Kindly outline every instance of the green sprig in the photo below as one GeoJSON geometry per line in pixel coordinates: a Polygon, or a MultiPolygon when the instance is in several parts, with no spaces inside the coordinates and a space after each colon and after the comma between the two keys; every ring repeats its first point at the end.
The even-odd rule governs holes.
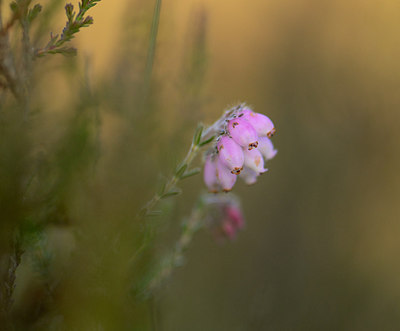
{"type": "Polygon", "coordinates": [[[67,21],[61,35],[56,35],[50,34],[50,39],[47,45],[44,48],[36,50],[35,55],[37,57],[42,57],[48,54],[52,54],[75,55],[76,53],[76,48],[64,46],[64,44],[72,40],[75,36],[75,34],[79,32],[81,28],[86,27],[92,25],[94,21],[91,16],[85,16],[87,11],[102,0],[82,0],[79,4],[79,11],[77,14],[74,10],[74,6],[70,3],[65,6],[67,21]]]}

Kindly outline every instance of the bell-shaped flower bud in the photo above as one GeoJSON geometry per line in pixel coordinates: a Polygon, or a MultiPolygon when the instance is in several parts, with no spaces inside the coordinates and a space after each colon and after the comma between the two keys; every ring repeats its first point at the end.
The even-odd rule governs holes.
{"type": "Polygon", "coordinates": [[[217,175],[217,158],[213,155],[208,155],[205,161],[204,168],[204,173],[203,175],[204,181],[210,192],[216,193],[218,192],[220,187],[219,182],[217,175]]]}
{"type": "Polygon", "coordinates": [[[244,109],[239,115],[239,117],[244,119],[248,121],[253,127],[259,136],[263,136],[272,137],[276,131],[273,122],[266,116],[262,114],[253,112],[252,110],[248,109],[244,109]]]}
{"type": "Polygon", "coordinates": [[[244,163],[245,167],[247,167],[259,174],[264,172],[268,170],[264,168],[264,161],[262,156],[259,150],[258,149],[254,149],[252,150],[244,150],[244,154],[245,158],[244,163]]]}
{"type": "Polygon", "coordinates": [[[244,227],[245,223],[245,221],[241,211],[239,207],[233,204],[227,206],[225,211],[227,216],[232,224],[233,224],[235,228],[240,229],[241,229],[244,227]]]}
{"type": "Polygon", "coordinates": [[[230,169],[229,169],[223,164],[221,160],[218,159],[216,163],[216,167],[217,177],[219,181],[220,186],[222,190],[226,192],[230,191],[233,187],[236,181],[237,177],[236,175],[231,173],[230,169]]]}
{"type": "Polygon", "coordinates": [[[266,161],[271,159],[274,158],[277,153],[277,152],[276,148],[275,150],[272,141],[267,137],[259,137],[259,142],[258,149],[261,153],[265,159],[266,161]]]}
{"type": "Polygon", "coordinates": [[[258,136],[256,131],[250,123],[246,120],[242,118],[234,118],[228,122],[228,130],[230,135],[234,140],[237,143],[241,146],[245,147],[245,149],[251,150],[258,146],[258,136]]]}
{"type": "Polygon", "coordinates": [[[259,175],[259,173],[252,170],[252,169],[245,167],[244,168],[242,172],[241,171],[240,177],[247,185],[251,185],[255,184],[259,175]]]}
{"type": "Polygon", "coordinates": [[[217,148],[220,161],[230,170],[232,174],[238,175],[243,168],[244,161],[244,157],[242,149],[233,139],[228,136],[222,136],[220,140],[218,141],[217,148]]]}

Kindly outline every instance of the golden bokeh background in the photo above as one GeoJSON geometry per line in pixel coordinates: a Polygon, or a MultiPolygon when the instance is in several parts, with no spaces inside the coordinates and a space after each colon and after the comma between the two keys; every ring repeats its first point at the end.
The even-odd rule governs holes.
{"type": "MultiPolygon", "coordinates": [[[[90,206],[80,204],[71,198],[70,217],[93,219],[85,224],[85,230],[106,234],[118,230],[119,221],[109,222],[114,218],[129,218],[130,204],[136,208],[149,199],[157,184],[158,173],[169,174],[188,148],[197,121],[212,123],[226,107],[244,101],[253,106],[255,111],[269,115],[277,126],[277,134],[273,139],[279,154],[268,165],[269,171],[253,186],[236,185],[235,191],[241,198],[247,222],[246,228],[235,241],[219,245],[206,230],[197,235],[187,253],[185,264],[174,272],[171,279],[157,293],[152,303],[159,330],[397,330],[400,324],[400,175],[400,111],[400,2],[393,0],[290,0],[219,1],[215,0],[163,0],[152,80],[151,115],[134,115],[139,106],[131,95],[140,94],[140,71],[145,61],[154,2],[147,0],[104,0],[90,11],[95,22],[92,27],[83,29],[73,42],[78,49],[77,67],[90,63],[88,76],[95,94],[101,120],[102,159],[99,163],[100,182],[94,189],[90,206]],[[118,111],[122,109],[132,110],[133,122],[128,125],[118,111]],[[203,57],[191,67],[187,64],[200,53],[203,57]],[[130,124],[134,133],[126,133],[130,124]],[[126,150],[133,153],[125,159],[126,150]],[[128,186],[137,191],[133,196],[128,186]]],[[[179,233],[179,222],[190,210],[198,193],[205,189],[200,175],[182,184],[183,195],[175,198],[168,222],[164,224],[153,255],[159,256],[172,247],[179,233]]],[[[47,66],[37,90],[42,91],[41,101],[46,103],[48,94],[55,96],[51,112],[63,118],[66,104],[71,102],[68,79],[62,78],[52,69],[67,66],[68,60],[60,56],[47,66]]],[[[114,304],[110,311],[105,308],[89,310],[95,316],[112,315],[103,326],[108,330],[133,330],[132,321],[148,319],[148,308],[139,308],[125,324],[120,320],[131,313],[118,306],[125,289],[117,282],[109,290],[114,304]]],[[[85,318],[80,317],[85,308],[68,295],[68,289],[74,288],[78,296],[83,284],[70,282],[65,287],[58,304],[75,327],[87,326],[85,318]]],[[[103,280],[112,279],[112,267],[118,275],[124,275],[129,248],[127,243],[119,260],[107,255],[103,280]]],[[[108,251],[97,239],[86,243],[96,252],[108,251]]],[[[59,132],[52,125],[60,120],[51,117],[46,133],[57,136],[59,132]]],[[[63,27],[64,17],[51,25],[56,32],[63,27]]],[[[91,259],[90,255],[75,263],[84,267],[91,259]]],[[[79,187],[77,196],[83,197],[88,193],[79,187]]],[[[150,326],[139,326],[138,330],[151,330],[150,326]]],[[[96,305],[88,299],[85,304],[96,305]]]]}

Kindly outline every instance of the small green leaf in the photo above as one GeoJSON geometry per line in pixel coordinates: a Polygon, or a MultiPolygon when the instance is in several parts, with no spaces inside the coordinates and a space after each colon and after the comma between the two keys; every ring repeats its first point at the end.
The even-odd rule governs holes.
{"type": "Polygon", "coordinates": [[[165,182],[161,185],[158,195],[161,196],[164,194],[166,183],[165,182]]]}
{"type": "Polygon", "coordinates": [[[181,180],[191,177],[200,173],[201,171],[201,169],[199,168],[195,168],[191,170],[190,170],[182,175],[180,178],[181,180]]]}
{"type": "Polygon", "coordinates": [[[195,145],[199,145],[202,135],[203,129],[204,128],[202,124],[199,124],[195,132],[193,139],[193,144],[195,145]]]}
{"type": "Polygon", "coordinates": [[[185,163],[178,167],[175,173],[175,175],[177,178],[181,178],[184,173],[186,170],[188,165],[185,163]]]}
{"type": "Polygon", "coordinates": [[[162,199],[173,196],[180,194],[182,191],[180,189],[176,188],[175,189],[171,189],[170,191],[166,193],[161,196],[162,199]]]}
{"type": "Polygon", "coordinates": [[[199,144],[200,147],[204,146],[208,144],[214,140],[215,136],[213,136],[208,139],[204,141],[199,144]]]}

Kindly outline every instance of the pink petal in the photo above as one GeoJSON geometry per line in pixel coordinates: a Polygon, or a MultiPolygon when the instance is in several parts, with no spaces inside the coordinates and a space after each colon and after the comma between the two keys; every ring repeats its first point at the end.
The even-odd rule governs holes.
{"type": "Polygon", "coordinates": [[[237,143],[241,146],[245,147],[245,148],[250,150],[258,146],[258,136],[254,128],[249,122],[242,118],[234,118],[228,122],[228,130],[230,135],[234,140],[237,143]]]}
{"type": "Polygon", "coordinates": [[[244,157],[242,149],[233,139],[228,136],[222,136],[217,145],[217,149],[219,154],[219,158],[222,163],[231,170],[232,174],[239,174],[243,167],[244,161],[244,157]]]}
{"type": "Polygon", "coordinates": [[[242,118],[249,122],[253,127],[258,135],[259,136],[265,136],[270,137],[276,132],[273,122],[266,116],[262,114],[253,112],[253,111],[249,109],[245,109],[240,113],[244,115],[240,118],[242,118]]]}

